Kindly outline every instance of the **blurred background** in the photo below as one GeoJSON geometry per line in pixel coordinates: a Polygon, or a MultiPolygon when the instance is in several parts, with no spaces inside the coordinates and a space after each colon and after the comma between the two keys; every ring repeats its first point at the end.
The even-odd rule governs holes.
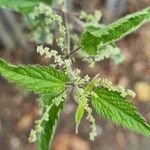
{"type": "MultiPolygon", "coordinates": [[[[146,24],[140,28],[140,29],[121,40],[117,43],[121,50],[124,56],[124,62],[116,66],[111,60],[107,60],[97,63],[94,68],[90,68],[84,63],[79,60],[75,65],[83,71],[82,74],[88,74],[92,77],[98,73],[103,77],[110,79],[115,84],[120,84],[126,87],[134,90],[137,94],[136,98],[132,100],[135,106],[137,106],[139,111],[148,121],[150,124],[150,24],[146,24]]],[[[144,137],[117,126],[110,122],[100,118],[95,114],[96,119],[98,136],[94,141],[90,141],[88,135],[90,131],[87,119],[83,120],[79,128],[79,135],[75,135],[75,127],[74,116],[76,105],[70,98],[63,111],[57,128],[56,135],[53,142],[52,150],[150,150],[150,138],[144,137]]],[[[15,86],[7,82],[7,81],[0,77],[0,150],[35,150],[36,146],[37,145],[28,143],[28,137],[35,120],[38,116],[37,102],[38,96],[25,90],[24,88],[15,86]]],[[[42,57],[36,53],[37,42],[30,42],[30,37],[26,35],[29,31],[20,14],[9,11],[4,9],[0,9],[0,57],[5,59],[12,63],[19,64],[50,64],[49,60],[42,57]]],[[[70,11],[77,12],[83,10],[89,13],[99,10],[102,12],[102,18],[101,23],[108,24],[123,16],[137,11],[150,6],[150,0],[74,0],[68,0],[68,3],[70,11]]]]}

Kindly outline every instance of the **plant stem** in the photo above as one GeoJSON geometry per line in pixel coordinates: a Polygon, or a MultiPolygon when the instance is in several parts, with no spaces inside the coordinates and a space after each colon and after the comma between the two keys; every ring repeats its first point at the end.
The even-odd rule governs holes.
{"type": "Polygon", "coordinates": [[[67,11],[65,11],[65,12],[56,8],[51,8],[61,15],[65,13],[67,17],[67,19],[71,22],[72,22],[74,30],[78,32],[80,35],[83,31],[83,29],[85,25],[85,23],[79,19],[78,18],[79,14],[75,12],[74,13],[67,11]]]}
{"type": "MultiPolygon", "coordinates": [[[[68,19],[66,11],[67,12],[66,10],[65,10],[64,14],[64,18],[66,30],[66,39],[67,43],[66,41],[67,45],[67,54],[69,58],[70,48],[70,33],[68,23],[68,19]]],[[[67,4],[66,0],[64,2],[65,9],[66,9],[67,9],[67,4]]]]}
{"type": "Polygon", "coordinates": [[[69,57],[74,54],[82,48],[80,47],[77,48],[69,53],[69,57]]]}
{"type": "Polygon", "coordinates": [[[72,60],[71,60],[69,55],[70,53],[70,33],[68,25],[67,10],[67,5],[66,0],[64,0],[65,11],[63,11],[64,17],[64,22],[66,29],[66,41],[67,49],[66,47],[67,57],[70,63],[67,65],[67,71],[69,78],[70,81],[73,82],[74,82],[74,78],[73,73],[74,72],[72,66],[72,60]]]}

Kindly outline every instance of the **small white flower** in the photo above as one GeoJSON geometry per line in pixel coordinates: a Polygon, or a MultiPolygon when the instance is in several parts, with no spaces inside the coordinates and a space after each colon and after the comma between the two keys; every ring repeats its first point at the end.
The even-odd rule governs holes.
{"type": "Polygon", "coordinates": [[[36,131],[32,130],[31,129],[30,135],[28,140],[30,141],[28,142],[35,142],[37,140],[36,131]]]}

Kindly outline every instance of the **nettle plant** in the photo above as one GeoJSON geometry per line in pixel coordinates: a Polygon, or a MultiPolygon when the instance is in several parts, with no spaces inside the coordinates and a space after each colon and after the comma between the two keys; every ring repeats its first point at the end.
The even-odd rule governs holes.
{"type": "MultiPolygon", "coordinates": [[[[137,110],[130,101],[128,97],[134,97],[135,93],[131,90],[120,86],[116,86],[106,79],[102,78],[98,75],[91,79],[88,75],[81,77],[81,71],[73,66],[75,61],[79,56],[83,61],[87,61],[92,67],[96,61],[100,61],[106,58],[111,58],[118,61],[122,60],[119,49],[114,43],[137,29],[142,25],[150,20],[150,7],[136,13],[127,16],[108,25],[103,25],[98,23],[101,17],[101,13],[97,11],[93,15],[89,15],[82,11],[80,14],[72,13],[67,10],[67,3],[64,1],[57,1],[57,6],[56,3],[50,6],[37,0],[32,1],[26,0],[15,0],[15,2],[8,0],[1,0],[0,5],[4,6],[22,13],[24,17],[29,18],[33,26],[40,18],[44,17],[43,22],[45,24],[44,33],[51,34],[53,35],[51,41],[55,42],[59,48],[59,51],[41,45],[37,47],[37,52],[41,55],[43,55],[47,58],[53,60],[53,64],[48,66],[34,65],[13,65],[0,58],[0,74],[6,79],[10,81],[23,86],[35,93],[40,95],[40,110],[42,110],[41,118],[35,122],[35,127],[31,131],[29,141],[33,142],[37,141],[37,150],[48,150],[54,135],[59,116],[70,94],[72,94],[77,105],[75,116],[76,128],[75,130],[78,134],[78,128],[85,113],[89,121],[91,130],[89,137],[92,141],[97,136],[95,119],[93,115],[93,109],[101,117],[109,120],[120,126],[124,127],[141,134],[148,136],[150,135],[150,127],[146,122],[144,118],[139,114],[137,110]],[[77,19],[81,19],[84,24],[84,30],[80,39],[78,36],[73,30],[73,28],[68,20],[68,15],[72,14],[77,19]]],[[[37,29],[36,34],[40,31],[41,26],[36,25],[37,29]]],[[[47,0],[43,1],[52,4],[52,1],[47,0]]]]}

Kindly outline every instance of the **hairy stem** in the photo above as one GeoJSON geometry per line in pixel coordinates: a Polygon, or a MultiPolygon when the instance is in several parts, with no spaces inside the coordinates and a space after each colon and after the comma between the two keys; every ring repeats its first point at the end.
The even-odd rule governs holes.
{"type": "Polygon", "coordinates": [[[69,58],[70,48],[70,33],[68,23],[68,19],[66,11],[67,13],[66,8],[67,10],[67,4],[66,0],[64,2],[65,9],[64,16],[65,25],[66,29],[66,36],[67,50],[67,54],[69,58]]]}
{"type": "Polygon", "coordinates": [[[67,49],[66,47],[67,57],[70,62],[71,63],[68,63],[67,67],[67,71],[69,78],[72,83],[74,82],[73,72],[72,65],[72,60],[71,60],[69,55],[70,53],[70,33],[68,24],[67,11],[67,4],[66,0],[64,1],[65,11],[63,11],[64,17],[64,22],[66,29],[66,41],[67,49]]]}

